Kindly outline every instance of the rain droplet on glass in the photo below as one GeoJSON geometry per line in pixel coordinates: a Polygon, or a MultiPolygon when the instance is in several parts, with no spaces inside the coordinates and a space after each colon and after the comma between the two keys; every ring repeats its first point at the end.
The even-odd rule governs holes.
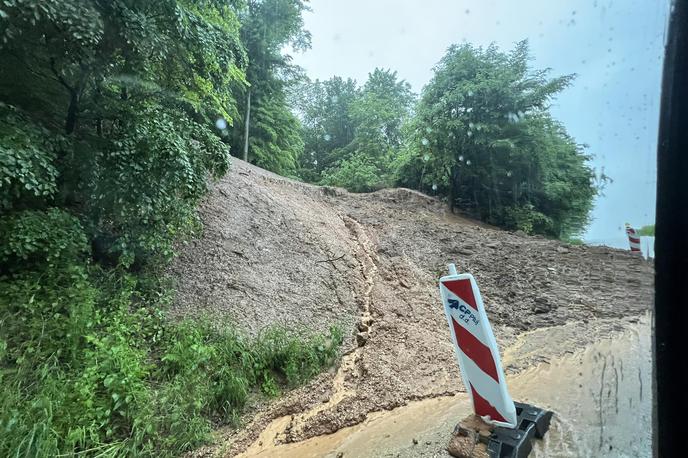
{"type": "Polygon", "coordinates": [[[220,118],[216,120],[215,125],[217,129],[222,130],[226,129],[227,127],[227,123],[225,119],[221,118],[220,118]]]}

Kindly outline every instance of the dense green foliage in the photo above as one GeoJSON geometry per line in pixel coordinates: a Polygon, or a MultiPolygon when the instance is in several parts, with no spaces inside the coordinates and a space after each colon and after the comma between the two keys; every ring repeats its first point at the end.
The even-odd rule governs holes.
{"type": "Polygon", "coordinates": [[[338,158],[338,152],[353,140],[355,127],[351,110],[353,102],[359,98],[359,91],[355,80],[350,79],[344,80],[338,76],[325,81],[307,82],[299,87],[296,98],[296,104],[302,119],[304,144],[304,153],[300,159],[300,175],[309,182],[320,182],[324,171],[334,166],[338,158]]]}
{"type": "Polygon", "coordinates": [[[638,235],[643,236],[654,236],[655,234],[655,225],[653,224],[654,225],[650,225],[642,226],[638,231],[638,235]]]}
{"type": "Polygon", "coordinates": [[[409,120],[414,97],[407,82],[398,79],[396,72],[376,68],[360,90],[352,80],[345,81],[336,77],[330,80],[307,85],[303,90],[305,100],[303,104],[304,120],[305,153],[302,165],[306,177],[319,177],[322,184],[346,187],[350,191],[362,192],[393,185],[393,163],[400,152],[403,142],[402,127],[409,120]]]}
{"type": "Polygon", "coordinates": [[[580,234],[587,224],[594,197],[607,177],[596,178],[588,163],[590,158],[583,149],[549,113],[549,101],[572,82],[573,76],[549,78],[547,70],[533,70],[528,66],[529,55],[527,42],[521,42],[509,53],[500,52],[494,45],[484,49],[468,45],[452,46],[435,69],[434,77],[424,89],[417,105],[407,83],[398,80],[395,72],[376,69],[360,89],[354,81],[337,77],[304,85],[297,108],[302,119],[305,148],[301,161],[301,176],[308,181],[343,187],[356,192],[365,192],[388,186],[400,185],[421,190],[446,199],[451,207],[498,226],[565,239],[580,234]]]}
{"type": "Polygon", "coordinates": [[[330,335],[309,337],[276,329],[267,331],[256,339],[249,339],[230,329],[216,329],[202,322],[168,323],[156,309],[159,299],[140,294],[141,286],[134,277],[95,268],[84,269],[68,263],[61,267],[0,280],[0,418],[0,455],[5,456],[55,456],[76,453],[101,456],[168,456],[189,450],[209,440],[213,423],[236,423],[249,397],[259,394],[270,397],[279,394],[280,387],[290,387],[302,383],[333,362],[342,334],[334,328],[330,335]]]}
{"type": "Polygon", "coordinates": [[[417,111],[410,141],[416,146],[401,168],[400,180],[407,185],[427,189],[433,184],[447,197],[451,207],[455,206],[486,221],[500,226],[559,237],[565,237],[579,233],[586,225],[596,191],[593,171],[585,164],[588,159],[583,150],[548,113],[548,101],[571,82],[571,76],[547,79],[547,71],[532,71],[528,65],[528,45],[522,41],[511,53],[502,53],[494,46],[483,49],[465,45],[451,47],[436,69],[432,80],[424,90],[417,111]]]}
{"type": "MultiPolygon", "coordinates": [[[[223,175],[229,166],[228,129],[216,129],[217,118],[231,126],[239,110],[234,96],[246,88],[247,57],[241,23],[249,7],[241,1],[135,0],[0,0],[0,295],[0,456],[174,456],[207,440],[214,423],[236,422],[250,396],[274,396],[283,388],[303,383],[332,361],[343,336],[334,328],[328,337],[273,329],[252,340],[231,329],[218,329],[203,322],[170,323],[161,312],[170,295],[157,279],[162,263],[171,257],[174,240],[194,232],[199,224],[194,210],[211,177],[223,175]]],[[[258,125],[268,130],[274,121],[260,115],[262,103],[276,104],[291,124],[278,127],[277,138],[260,140],[280,146],[284,132],[291,132],[298,151],[298,125],[280,97],[259,98],[258,125]]],[[[267,145],[264,162],[279,167],[278,151],[267,145]]],[[[295,169],[293,151],[289,166],[279,171],[295,169]]]]}
{"type": "Polygon", "coordinates": [[[310,47],[310,34],[303,29],[302,13],[307,9],[306,0],[248,0],[248,7],[241,17],[242,21],[241,39],[245,46],[249,59],[246,75],[249,85],[238,89],[241,122],[235,124],[232,142],[234,154],[243,158],[247,105],[250,97],[248,160],[262,167],[283,175],[295,176],[299,157],[304,149],[298,120],[290,109],[287,100],[287,92],[300,78],[299,69],[290,63],[290,56],[283,54],[283,48],[288,45],[299,52],[310,47]]]}
{"type": "Polygon", "coordinates": [[[239,23],[234,6],[225,2],[204,2],[202,7],[190,1],[69,1],[3,0],[0,4],[4,16],[0,21],[0,60],[4,63],[0,68],[0,132],[2,206],[7,211],[60,207],[78,215],[98,257],[131,264],[152,256],[169,256],[172,238],[194,227],[193,208],[205,189],[206,174],[222,175],[228,167],[228,150],[211,130],[218,115],[231,120],[236,109],[231,87],[243,81],[246,57],[239,39],[239,23]]]}

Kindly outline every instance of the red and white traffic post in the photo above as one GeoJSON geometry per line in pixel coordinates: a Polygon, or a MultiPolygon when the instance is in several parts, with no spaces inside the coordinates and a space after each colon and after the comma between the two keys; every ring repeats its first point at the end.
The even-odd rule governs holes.
{"type": "Polygon", "coordinates": [[[487,450],[491,457],[526,457],[532,449],[531,440],[535,437],[541,439],[549,427],[552,413],[524,403],[514,403],[508,392],[496,341],[486,313],[477,283],[470,273],[458,274],[454,264],[449,264],[449,276],[443,276],[440,280],[440,293],[458,361],[462,379],[472,401],[475,414],[481,417],[487,423],[495,426],[491,436],[487,440],[487,450]]]}
{"type": "Polygon", "coordinates": [[[629,223],[625,224],[626,231],[629,241],[630,251],[634,253],[641,253],[641,241],[640,236],[636,230],[631,227],[629,223]]]}

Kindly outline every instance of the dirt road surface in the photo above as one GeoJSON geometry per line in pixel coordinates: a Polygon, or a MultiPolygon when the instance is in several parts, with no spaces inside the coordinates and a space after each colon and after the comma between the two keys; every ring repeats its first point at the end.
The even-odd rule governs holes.
{"type": "MultiPolygon", "coordinates": [[[[622,335],[644,318],[652,305],[653,264],[625,251],[603,247],[572,246],[556,241],[499,230],[466,218],[450,214],[441,202],[411,190],[397,189],[355,195],[340,189],[313,186],[291,181],[235,159],[229,174],[215,185],[200,209],[205,227],[203,237],[184,246],[169,272],[177,279],[178,298],[171,312],[176,316],[208,315],[233,323],[253,334],[274,323],[323,331],[336,322],[348,333],[340,366],[271,404],[255,404],[242,430],[220,430],[217,445],[196,451],[195,456],[286,456],[275,447],[300,442],[360,426],[393,409],[423,401],[450,399],[458,405],[466,401],[436,283],[450,261],[475,276],[496,334],[508,376],[515,377],[536,367],[575,356],[610,335],[622,335]]],[[[442,456],[444,438],[439,430],[431,440],[418,443],[411,456],[442,456]]],[[[387,456],[405,456],[400,450],[387,456]]],[[[322,449],[311,456],[324,456],[322,449]]]]}

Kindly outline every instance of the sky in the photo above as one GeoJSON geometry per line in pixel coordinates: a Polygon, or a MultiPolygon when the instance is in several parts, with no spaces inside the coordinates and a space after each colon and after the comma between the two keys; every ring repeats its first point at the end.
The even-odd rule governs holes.
{"type": "Polygon", "coordinates": [[[656,151],[663,52],[670,0],[311,0],[312,11],[305,14],[305,25],[312,35],[312,49],[294,56],[294,62],[304,68],[311,79],[326,79],[333,76],[352,77],[362,84],[375,66],[395,70],[418,94],[433,76],[433,69],[451,44],[465,42],[485,46],[493,42],[506,51],[523,38],[530,41],[533,68],[550,68],[552,76],[576,73],[575,82],[554,100],[551,111],[578,143],[586,144],[592,167],[614,179],[596,200],[591,223],[584,237],[586,242],[628,248],[623,228],[625,221],[637,226],[654,223],[656,188],[656,151]]]}

